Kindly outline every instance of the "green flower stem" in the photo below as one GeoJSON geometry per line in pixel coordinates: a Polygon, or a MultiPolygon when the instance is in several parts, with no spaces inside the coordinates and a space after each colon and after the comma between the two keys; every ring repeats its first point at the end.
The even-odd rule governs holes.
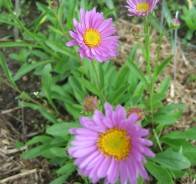
{"type": "Polygon", "coordinates": [[[150,52],[151,44],[150,35],[151,27],[149,21],[150,23],[149,18],[149,16],[147,16],[146,18],[145,16],[144,29],[144,58],[146,62],[146,68],[149,84],[149,92],[150,104],[150,108],[151,120],[153,123],[153,107],[154,85],[155,81],[154,83],[154,78],[152,74],[153,73],[152,70],[151,63],[150,52]]]}
{"type": "Polygon", "coordinates": [[[149,16],[145,17],[144,30],[144,58],[146,62],[147,66],[146,69],[147,69],[147,73],[150,78],[151,74],[151,70],[150,55],[150,41],[151,43],[150,38],[150,30],[149,17],[147,17],[149,16]]]}
{"type": "MultiPolygon", "coordinates": [[[[174,83],[176,82],[176,78],[177,68],[176,70],[177,66],[176,60],[177,58],[176,59],[177,55],[177,45],[178,35],[178,31],[177,27],[174,31],[174,35],[173,48],[174,61],[173,74],[174,79],[174,83]]],[[[178,19],[178,11],[176,14],[176,18],[178,19]]]]}
{"type": "Polygon", "coordinates": [[[153,133],[158,146],[160,150],[161,151],[162,151],[162,147],[160,142],[159,137],[155,129],[153,129],[153,133]]]}
{"type": "MultiPolygon", "coordinates": [[[[101,84],[103,81],[101,81],[101,79],[100,75],[101,75],[99,71],[99,69],[96,65],[98,64],[97,61],[92,61],[93,66],[96,78],[96,82],[95,80],[96,86],[97,88],[99,93],[99,97],[101,101],[102,106],[106,100],[106,98],[105,98],[103,90],[101,84]]],[[[101,67],[103,66],[98,66],[101,67]]]]}

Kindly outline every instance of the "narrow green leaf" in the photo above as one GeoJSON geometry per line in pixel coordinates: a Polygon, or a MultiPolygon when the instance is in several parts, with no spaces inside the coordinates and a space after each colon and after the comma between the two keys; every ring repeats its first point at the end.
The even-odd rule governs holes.
{"type": "Polygon", "coordinates": [[[81,114],[82,110],[83,112],[83,107],[81,105],[77,104],[76,104],[73,102],[67,102],[66,101],[65,106],[67,110],[74,118],[74,119],[78,119],[81,114]]]}
{"type": "Polygon", "coordinates": [[[148,83],[144,75],[140,69],[132,62],[127,62],[127,64],[130,69],[130,70],[134,70],[137,75],[140,79],[141,80],[147,85],[148,85],[148,83]]]}
{"type": "Polygon", "coordinates": [[[65,148],[57,147],[52,147],[48,150],[53,154],[53,157],[56,157],[65,158],[65,154],[66,156],[65,152],[65,148]]]}
{"type": "Polygon", "coordinates": [[[67,177],[66,173],[65,175],[63,175],[57,178],[51,182],[49,183],[52,184],[64,184],[67,178],[67,177]]]}
{"type": "Polygon", "coordinates": [[[39,111],[43,116],[51,122],[56,123],[58,123],[58,121],[56,117],[44,107],[40,105],[35,104],[26,102],[21,102],[19,105],[23,107],[27,107],[32,109],[35,110],[39,111]]]}
{"type": "Polygon", "coordinates": [[[171,61],[172,57],[168,57],[168,58],[164,60],[161,64],[156,67],[154,73],[154,81],[156,81],[159,75],[163,70],[171,61]]]}
{"type": "Polygon", "coordinates": [[[15,80],[14,82],[12,71],[11,73],[11,69],[10,71],[9,69],[6,62],[3,54],[1,52],[0,54],[0,65],[3,71],[11,84],[15,87],[16,87],[15,80]]]}
{"type": "Polygon", "coordinates": [[[64,166],[57,170],[57,173],[58,175],[67,174],[71,175],[75,170],[75,165],[71,162],[67,163],[64,165],[64,166]]]}
{"type": "Polygon", "coordinates": [[[127,78],[129,72],[129,68],[126,66],[125,66],[121,68],[117,75],[117,80],[116,78],[115,86],[118,87],[123,85],[126,84],[127,78]]]}
{"type": "Polygon", "coordinates": [[[69,129],[72,128],[80,127],[80,125],[78,123],[74,122],[69,122],[65,123],[58,123],[51,126],[46,129],[47,134],[48,134],[58,137],[65,137],[68,133],[69,135],[69,129]]]}
{"type": "Polygon", "coordinates": [[[47,64],[49,61],[45,61],[41,62],[38,63],[36,62],[30,63],[26,63],[22,65],[15,75],[14,78],[15,81],[19,80],[20,78],[33,70],[40,66],[47,64]]]}
{"type": "Polygon", "coordinates": [[[72,77],[69,78],[69,83],[71,86],[73,90],[74,96],[77,98],[78,102],[82,103],[84,99],[85,95],[83,92],[79,82],[78,82],[76,78],[72,77]]]}
{"type": "Polygon", "coordinates": [[[47,143],[51,141],[52,139],[52,138],[46,135],[38,135],[40,136],[36,136],[34,137],[25,144],[30,145],[31,145],[39,143],[47,143]]]}
{"type": "Polygon", "coordinates": [[[48,147],[48,145],[42,145],[38,146],[29,150],[28,150],[22,154],[22,158],[25,159],[32,159],[37,157],[41,155],[43,151],[47,149],[48,147]]]}
{"type": "Polygon", "coordinates": [[[21,40],[13,42],[12,41],[8,41],[0,42],[0,48],[5,48],[20,47],[35,47],[35,45],[33,46],[32,44],[24,42],[25,41],[19,41],[21,40]]]}
{"type": "Polygon", "coordinates": [[[45,42],[48,47],[52,49],[52,51],[56,52],[61,53],[66,56],[68,56],[74,59],[78,59],[74,53],[72,53],[70,49],[68,49],[63,45],[57,45],[57,43],[52,41],[47,40],[46,42],[45,42]]]}

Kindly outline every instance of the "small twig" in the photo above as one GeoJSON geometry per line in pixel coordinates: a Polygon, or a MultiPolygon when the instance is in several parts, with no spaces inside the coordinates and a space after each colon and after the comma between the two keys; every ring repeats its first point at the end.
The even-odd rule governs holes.
{"type": "Polygon", "coordinates": [[[37,135],[41,133],[42,132],[32,132],[28,134],[27,133],[26,138],[30,138],[37,135]]]}
{"type": "Polygon", "coordinates": [[[23,147],[17,149],[17,148],[5,150],[2,150],[3,153],[7,155],[11,155],[16,153],[21,152],[27,149],[27,146],[23,146],[23,147]]]}
{"type": "Polygon", "coordinates": [[[190,65],[189,64],[189,62],[185,56],[184,52],[183,51],[182,49],[181,51],[182,59],[183,59],[186,66],[190,65]]]}
{"type": "Polygon", "coordinates": [[[196,45],[190,43],[189,42],[187,46],[192,48],[195,49],[196,49],[196,45]]]}
{"type": "Polygon", "coordinates": [[[23,177],[29,175],[37,173],[37,169],[31,169],[33,170],[29,170],[22,173],[17,174],[13,176],[11,176],[7,178],[0,180],[0,184],[3,184],[9,182],[15,181],[15,180],[23,177]]]}
{"type": "Polygon", "coordinates": [[[15,107],[10,109],[4,110],[3,109],[0,113],[1,114],[7,114],[20,109],[20,107],[15,107]]]}
{"type": "MultiPolygon", "coordinates": [[[[21,116],[22,128],[22,135],[23,133],[22,137],[25,142],[26,140],[26,130],[24,116],[24,110],[23,103],[22,105],[21,114],[22,118],[21,116]]],[[[22,103],[24,102],[20,102],[22,103]]]]}
{"type": "Polygon", "coordinates": [[[21,167],[19,166],[16,167],[3,173],[4,177],[6,175],[11,175],[11,173],[15,173],[20,171],[21,169],[21,167]]]}
{"type": "MultiPolygon", "coordinates": [[[[3,122],[15,133],[18,137],[20,134],[19,133],[11,123],[4,118],[5,117],[0,115],[0,119],[4,121],[3,122]]],[[[15,118],[15,117],[8,113],[9,114],[5,114],[12,117],[15,118]]]]}

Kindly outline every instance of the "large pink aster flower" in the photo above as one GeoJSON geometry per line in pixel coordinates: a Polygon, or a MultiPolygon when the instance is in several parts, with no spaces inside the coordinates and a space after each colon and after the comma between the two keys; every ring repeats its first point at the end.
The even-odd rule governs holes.
{"type": "Polygon", "coordinates": [[[153,143],[145,138],[148,134],[148,130],[143,128],[138,124],[135,123],[139,118],[138,114],[133,112],[127,117],[126,111],[123,107],[119,105],[113,110],[112,106],[108,104],[105,104],[105,114],[97,110],[94,113],[93,118],[83,117],[80,119],[80,123],[84,127],[71,129],[70,132],[75,136],[73,141],[71,142],[71,146],[69,149],[69,154],[75,158],[75,163],[79,169],[79,173],[85,176],[88,176],[92,181],[94,183],[98,182],[101,178],[105,178],[105,183],[109,184],[113,184],[120,179],[121,184],[128,183],[135,184],[139,175],[145,179],[149,178],[144,167],[145,160],[145,156],[152,157],[155,155],[148,147],[153,143]]]}
{"type": "Polygon", "coordinates": [[[79,46],[79,51],[81,58],[85,57],[89,59],[90,60],[96,60],[100,62],[103,62],[108,60],[116,56],[117,56],[118,37],[116,35],[116,30],[112,23],[112,19],[106,19],[105,21],[103,14],[98,12],[97,13],[95,7],[94,9],[89,11],[84,11],[82,8],[80,11],[80,21],[75,20],[73,21],[75,29],[74,31],[70,31],[70,34],[73,39],[67,43],[67,46],[79,46]]]}
{"type": "Polygon", "coordinates": [[[126,8],[127,6],[129,13],[130,16],[145,16],[149,14],[149,13],[153,11],[159,1],[160,0],[127,0],[127,4],[126,8]]]}

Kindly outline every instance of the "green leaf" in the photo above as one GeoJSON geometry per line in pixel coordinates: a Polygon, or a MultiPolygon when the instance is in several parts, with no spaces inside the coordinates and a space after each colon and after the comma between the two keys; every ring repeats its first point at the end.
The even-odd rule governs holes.
{"type": "Polygon", "coordinates": [[[20,47],[33,47],[34,46],[35,48],[35,45],[32,45],[23,41],[17,40],[19,41],[11,42],[7,41],[3,42],[0,42],[0,48],[5,48],[20,47]]]}
{"type": "Polygon", "coordinates": [[[48,147],[48,145],[42,145],[38,146],[27,151],[22,154],[22,158],[25,159],[32,159],[41,155],[43,151],[47,149],[48,147]]]}
{"type": "Polygon", "coordinates": [[[192,127],[194,128],[191,128],[183,132],[184,131],[178,131],[170,132],[172,133],[166,135],[165,137],[172,139],[187,139],[196,140],[196,127],[192,127]]]}
{"type": "Polygon", "coordinates": [[[162,100],[166,98],[166,95],[170,86],[171,78],[169,77],[167,77],[161,82],[159,90],[157,95],[158,95],[160,100],[162,100]]]}
{"type": "Polygon", "coordinates": [[[0,65],[3,71],[8,79],[14,87],[16,87],[15,80],[14,82],[12,71],[11,73],[11,69],[10,71],[9,69],[6,62],[3,54],[1,52],[0,54],[0,65]]]}
{"type": "Polygon", "coordinates": [[[87,80],[83,78],[82,78],[78,80],[82,81],[81,82],[81,84],[83,84],[86,88],[86,89],[97,96],[99,96],[99,91],[96,86],[97,85],[95,85],[87,80]]]}
{"type": "Polygon", "coordinates": [[[156,67],[154,73],[154,81],[156,81],[159,75],[163,70],[171,61],[172,57],[171,56],[167,58],[162,62],[161,63],[161,64],[156,67]]]}
{"type": "Polygon", "coordinates": [[[131,61],[129,62],[127,62],[127,64],[130,69],[130,70],[134,70],[134,71],[141,80],[142,81],[147,85],[148,83],[143,73],[138,67],[138,66],[131,61]]]}
{"type": "Polygon", "coordinates": [[[166,105],[159,109],[159,110],[154,116],[154,118],[153,118],[156,123],[163,125],[169,125],[173,124],[181,117],[183,109],[184,109],[184,106],[181,104],[168,104],[170,105],[166,105]]]}
{"type": "Polygon", "coordinates": [[[25,144],[30,145],[31,145],[39,143],[49,143],[52,139],[52,138],[46,135],[38,135],[40,136],[36,136],[34,137],[25,144]]]}
{"type": "Polygon", "coordinates": [[[119,88],[115,90],[110,94],[109,98],[109,102],[111,102],[113,104],[117,104],[121,101],[122,97],[127,90],[127,85],[123,85],[125,86],[122,86],[119,88]]]}
{"type": "Polygon", "coordinates": [[[47,64],[42,71],[42,89],[45,95],[48,100],[48,101],[55,111],[57,112],[56,106],[55,105],[52,100],[52,95],[51,88],[54,84],[51,73],[52,69],[52,68],[51,64],[47,64]]]}
{"type": "Polygon", "coordinates": [[[78,104],[74,104],[74,102],[69,103],[71,102],[66,102],[65,105],[66,108],[69,113],[76,119],[78,119],[81,114],[82,110],[83,112],[83,107],[82,106],[78,104]]]}
{"type": "Polygon", "coordinates": [[[63,158],[65,158],[66,153],[65,152],[65,148],[57,147],[52,147],[49,149],[50,151],[53,155],[53,156],[63,158]]]}
{"type": "Polygon", "coordinates": [[[125,66],[121,68],[117,75],[117,80],[116,78],[115,86],[118,87],[123,85],[126,84],[127,78],[129,72],[129,68],[126,66],[125,66]]]}
{"type": "Polygon", "coordinates": [[[177,151],[180,149],[182,149],[184,155],[188,158],[192,165],[196,165],[196,146],[191,144],[191,143],[188,142],[183,139],[174,139],[170,138],[172,139],[166,137],[165,135],[161,140],[162,142],[168,145],[173,149],[177,151]]]}
{"type": "Polygon", "coordinates": [[[113,0],[105,0],[105,2],[108,8],[110,9],[114,9],[115,8],[114,5],[113,0]]]}
{"type": "Polygon", "coordinates": [[[170,174],[168,170],[162,167],[159,166],[161,165],[158,165],[151,161],[148,161],[146,165],[147,169],[152,175],[153,176],[158,180],[158,184],[172,184],[174,183],[170,174]]]}
{"type": "Polygon", "coordinates": [[[167,1],[165,0],[161,2],[163,3],[162,4],[163,8],[162,6],[163,10],[163,14],[166,19],[167,23],[170,24],[172,20],[172,17],[170,11],[168,7],[167,1]]]}
{"type": "Polygon", "coordinates": [[[155,158],[153,160],[156,162],[169,169],[176,170],[180,170],[189,168],[191,165],[190,161],[181,153],[179,152],[174,152],[173,150],[169,149],[168,149],[165,151],[157,154],[155,158]]]}
{"type": "Polygon", "coordinates": [[[22,65],[15,75],[14,78],[15,81],[19,80],[20,78],[33,70],[40,66],[47,64],[49,61],[44,61],[42,62],[26,63],[22,65]]]}
{"type": "Polygon", "coordinates": [[[196,166],[196,147],[194,146],[186,148],[183,149],[183,151],[184,155],[188,158],[192,165],[192,166],[196,166]]]}
{"type": "Polygon", "coordinates": [[[58,121],[54,114],[53,114],[47,109],[46,108],[46,107],[39,105],[31,103],[26,102],[22,101],[24,102],[20,102],[19,105],[23,107],[27,107],[32,109],[35,110],[39,111],[43,116],[51,122],[56,123],[58,123],[58,121]]]}
{"type": "Polygon", "coordinates": [[[49,183],[52,184],[64,184],[67,178],[67,177],[66,173],[65,175],[63,175],[57,178],[51,182],[49,183]]]}
{"type": "Polygon", "coordinates": [[[57,170],[57,174],[60,175],[64,174],[71,175],[75,170],[76,169],[74,164],[71,162],[67,163],[64,165],[64,166],[57,170]]]}
{"type": "Polygon", "coordinates": [[[69,83],[71,86],[73,90],[74,96],[77,98],[78,102],[82,103],[84,100],[85,95],[84,92],[83,92],[79,82],[74,78],[72,77],[69,78],[69,83]]]}
{"type": "Polygon", "coordinates": [[[71,52],[71,50],[66,48],[64,45],[58,45],[56,42],[48,40],[45,42],[48,47],[52,49],[52,51],[63,54],[63,55],[68,56],[74,59],[78,59],[76,55],[75,57],[75,54],[71,52]]]}
{"type": "Polygon", "coordinates": [[[69,122],[65,123],[61,123],[55,124],[47,128],[46,131],[48,134],[58,137],[65,137],[68,133],[69,135],[69,129],[71,128],[75,128],[80,127],[78,123],[74,122],[69,122]]]}

